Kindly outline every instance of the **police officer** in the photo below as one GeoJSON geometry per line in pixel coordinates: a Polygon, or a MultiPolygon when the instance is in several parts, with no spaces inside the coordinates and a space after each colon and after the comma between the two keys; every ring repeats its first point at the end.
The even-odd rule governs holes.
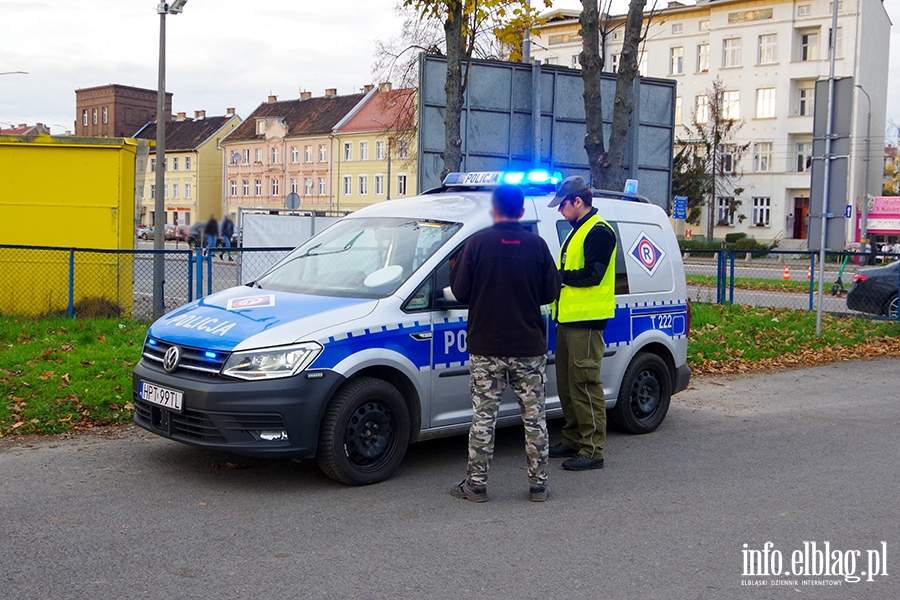
{"type": "Polygon", "coordinates": [[[549,457],[567,457],[562,466],[566,470],[580,471],[603,468],[606,431],[606,414],[604,393],[600,377],[602,357],[605,349],[603,334],[608,319],[615,315],[615,278],[616,236],[613,229],[592,206],[592,192],[583,177],[574,176],[562,180],[549,206],[558,208],[563,217],[571,223],[572,229],[561,246],[558,264],[563,285],[554,308],[554,316],[557,323],[556,366],[558,393],[566,422],[563,428],[563,441],[550,448],[549,457]]]}

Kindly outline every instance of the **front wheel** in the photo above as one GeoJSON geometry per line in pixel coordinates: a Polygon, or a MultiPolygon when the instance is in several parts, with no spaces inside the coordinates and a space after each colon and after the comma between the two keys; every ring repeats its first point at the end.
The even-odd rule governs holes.
{"type": "Polygon", "coordinates": [[[664,419],[669,408],[672,390],[672,379],[670,371],[665,361],[657,355],[643,352],[637,354],[625,372],[619,392],[617,402],[609,414],[611,425],[623,431],[634,434],[649,433],[657,429],[664,419]]]}
{"type": "Polygon", "coordinates": [[[389,477],[397,468],[405,455],[410,435],[410,420],[408,408],[400,392],[392,385],[379,379],[364,377],[349,381],[336,393],[327,407],[320,430],[317,462],[325,474],[342,483],[349,485],[365,485],[379,482],[389,477]]]}
{"type": "Polygon", "coordinates": [[[194,240],[190,238],[188,240],[188,244],[189,248],[191,251],[195,250],[196,246],[196,244],[194,240]]]}
{"type": "Polygon", "coordinates": [[[885,316],[896,319],[898,316],[898,295],[894,294],[886,303],[884,311],[885,316]]]}

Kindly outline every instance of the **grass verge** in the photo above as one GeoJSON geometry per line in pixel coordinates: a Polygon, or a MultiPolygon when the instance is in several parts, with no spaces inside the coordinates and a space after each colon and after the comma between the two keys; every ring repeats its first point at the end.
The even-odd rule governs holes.
{"type": "MultiPolygon", "coordinates": [[[[762,291],[802,293],[809,294],[810,281],[789,281],[761,278],[735,278],[735,289],[762,291]]],[[[687,285],[716,288],[717,283],[717,276],[707,275],[686,275],[687,285]]],[[[830,291],[833,282],[826,282],[826,291],[830,291]]],[[[851,282],[847,280],[845,284],[848,288],[851,282]]]]}
{"type": "Polygon", "coordinates": [[[59,433],[78,428],[130,421],[133,411],[131,401],[131,369],[139,359],[147,325],[118,319],[69,320],[64,318],[22,319],[0,316],[0,437],[11,434],[42,433],[59,433]]]}

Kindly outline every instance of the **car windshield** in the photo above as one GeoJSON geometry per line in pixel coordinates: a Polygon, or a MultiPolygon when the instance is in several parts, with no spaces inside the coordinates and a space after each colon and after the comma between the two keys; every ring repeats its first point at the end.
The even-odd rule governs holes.
{"type": "Polygon", "coordinates": [[[376,218],[350,218],[338,222],[296,249],[255,283],[263,289],[315,295],[364,298],[383,298],[392,294],[449,239],[460,229],[461,224],[435,221],[380,217],[376,218]]]}

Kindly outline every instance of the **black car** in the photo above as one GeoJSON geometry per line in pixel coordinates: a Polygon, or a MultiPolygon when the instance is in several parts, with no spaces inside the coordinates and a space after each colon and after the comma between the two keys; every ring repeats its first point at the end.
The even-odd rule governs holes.
{"type": "Polygon", "coordinates": [[[900,262],[896,262],[888,266],[861,270],[853,277],[853,284],[847,295],[847,309],[897,318],[898,314],[898,289],[900,289],[900,262]]]}
{"type": "MultiPolygon", "coordinates": [[[[207,222],[197,222],[190,226],[187,235],[187,241],[191,250],[200,247],[205,247],[206,242],[204,230],[207,222]]],[[[237,232],[231,236],[231,247],[236,248],[238,244],[238,239],[237,232]]],[[[217,238],[216,246],[220,248],[225,247],[224,239],[220,234],[217,238]]]]}

